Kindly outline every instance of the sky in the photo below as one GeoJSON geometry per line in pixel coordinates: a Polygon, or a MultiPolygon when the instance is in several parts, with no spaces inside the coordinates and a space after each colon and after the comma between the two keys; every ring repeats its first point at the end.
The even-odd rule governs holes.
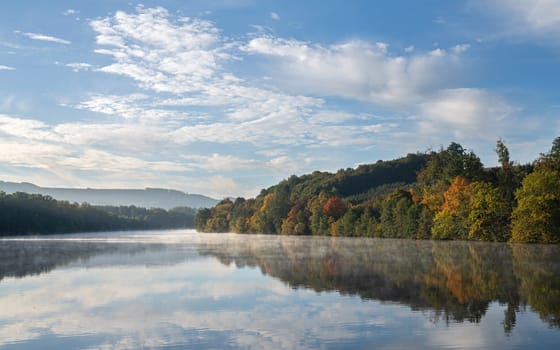
{"type": "Polygon", "coordinates": [[[513,160],[525,164],[549,149],[554,138],[560,135],[560,0],[465,0],[385,1],[199,0],[119,1],[32,0],[0,3],[0,181],[31,182],[41,186],[108,188],[168,188],[220,198],[257,195],[262,190],[293,174],[300,175],[316,170],[331,171],[446,147],[453,141],[476,153],[487,167],[498,164],[494,148],[498,138],[504,139],[513,160]]]}

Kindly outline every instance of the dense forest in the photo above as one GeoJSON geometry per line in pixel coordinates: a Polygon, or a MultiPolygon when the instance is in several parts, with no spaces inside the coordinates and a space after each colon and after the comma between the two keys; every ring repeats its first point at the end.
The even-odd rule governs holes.
{"type": "Polygon", "coordinates": [[[254,199],[225,199],[212,208],[200,210],[195,219],[196,230],[207,232],[225,232],[304,235],[356,236],[425,239],[447,239],[541,243],[560,243],[560,136],[554,140],[549,152],[542,154],[531,164],[518,164],[510,160],[509,151],[503,140],[499,139],[495,149],[500,166],[486,169],[476,154],[453,142],[445,149],[424,153],[411,154],[399,159],[360,166],[355,169],[342,169],[335,173],[319,172],[301,176],[293,176],[272,187],[265,189],[254,199]]]}
{"type": "Polygon", "coordinates": [[[148,209],[131,206],[92,206],[86,203],[80,204],[56,200],[49,196],[19,192],[11,194],[0,192],[0,236],[12,235],[41,234],[102,231],[115,230],[147,229],[190,228],[194,227],[195,208],[180,207],[168,210],[154,208],[148,209]]]}

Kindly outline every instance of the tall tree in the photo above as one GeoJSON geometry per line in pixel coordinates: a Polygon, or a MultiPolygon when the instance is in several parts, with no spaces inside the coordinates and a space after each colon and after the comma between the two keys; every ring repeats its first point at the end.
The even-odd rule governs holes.
{"type": "Polygon", "coordinates": [[[522,182],[522,187],[516,191],[515,196],[519,205],[514,210],[512,216],[512,241],[517,242],[534,243],[538,242],[547,243],[555,243],[560,242],[560,176],[557,171],[544,169],[540,169],[527,176],[522,182]]]}
{"type": "Polygon", "coordinates": [[[535,163],[535,167],[537,170],[542,169],[558,171],[560,172],[560,137],[557,137],[553,142],[552,146],[549,152],[544,154],[540,155],[539,159],[537,159],[535,163]]]}
{"type": "Polygon", "coordinates": [[[498,156],[498,159],[501,165],[504,169],[511,167],[512,163],[510,161],[510,156],[509,151],[505,144],[503,139],[499,138],[497,141],[495,150],[498,156]]]}
{"type": "Polygon", "coordinates": [[[496,241],[507,241],[510,236],[508,224],[511,211],[510,205],[506,199],[501,195],[499,189],[486,182],[475,182],[470,185],[468,189],[468,213],[467,222],[469,227],[468,238],[473,240],[496,241]]]}
{"type": "Polygon", "coordinates": [[[457,176],[444,194],[445,200],[440,211],[434,216],[434,225],[432,229],[432,238],[441,239],[466,239],[468,235],[468,222],[467,224],[469,194],[467,190],[470,182],[463,177],[457,176]]]}

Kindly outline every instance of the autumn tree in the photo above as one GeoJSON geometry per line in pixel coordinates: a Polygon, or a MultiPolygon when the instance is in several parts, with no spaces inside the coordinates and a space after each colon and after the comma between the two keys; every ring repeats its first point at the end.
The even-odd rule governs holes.
{"type": "Polygon", "coordinates": [[[458,176],[470,181],[479,181],[485,178],[484,170],[481,162],[474,152],[465,150],[460,144],[453,142],[447,148],[437,153],[433,152],[425,168],[418,174],[417,185],[418,194],[421,198],[421,203],[427,206],[433,214],[438,212],[445,201],[443,194],[449,187],[454,179],[458,176]]]}
{"type": "Polygon", "coordinates": [[[250,220],[250,227],[253,232],[268,234],[279,234],[282,230],[282,223],[285,217],[287,216],[290,209],[289,190],[288,185],[284,183],[275,187],[262,196],[258,202],[255,202],[256,208],[255,212],[250,220]]]}
{"type": "Polygon", "coordinates": [[[516,191],[515,195],[518,205],[514,210],[512,216],[512,242],[518,242],[535,243],[539,242],[546,243],[556,243],[560,241],[560,176],[558,172],[554,170],[541,169],[526,176],[522,183],[522,187],[516,191]]]}
{"type": "Polygon", "coordinates": [[[346,212],[347,208],[347,204],[339,197],[332,197],[327,200],[327,201],[323,208],[323,213],[327,216],[332,218],[335,220],[339,219],[346,212]]]}
{"type": "Polygon", "coordinates": [[[469,227],[468,235],[468,239],[490,241],[508,241],[510,234],[508,224],[511,211],[509,203],[501,194],[499,189],[486,182],[475,182],[470,185],[467,190],[468,204],[468,212],[467,223],[469,227]]]}
{"type": "Polygon", "coordinates": [[[236,198],[233,204],[231,212],[231,217],[229,225],[232,231],[238,233],[245,233],[249,232],[250,228],[250,220],[254,213],[254,204],[255,200],[251,199],[247,200],[239,197],[240,198],[236,198]]]}
{"type": "Polygon", "coordinates": [[[468,212],[468,194],[467,189],[470,182],[463,177],[457,176],[444,194],[444,202],[440,211],[434,216],[434,225],[432,229],[432,238],[441,239],[463,239],[467,238],[468,226],[467,220],[468,212]]]}
{"type": "Polygon", "coordinates": [[[310,233],[309,222],[310,213],[306,207],[306,202],[302,200],[298,200],[290,210],[287,217],[282,222],[281,234],[288,235],[304,235],[310,233]]]}

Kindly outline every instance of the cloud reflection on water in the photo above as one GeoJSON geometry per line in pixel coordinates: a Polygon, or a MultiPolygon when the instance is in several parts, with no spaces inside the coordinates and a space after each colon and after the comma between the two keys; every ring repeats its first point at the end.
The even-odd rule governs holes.
{"type": "MultiPolygon", "coordinates": [[[[0,346],[27,348],[33,341],[47,343],[52,338],[62,339],[66,348],[79,347],[120,349],[153,348],[168,346],[255,348],[315,348],[320,347],[439,348],[460,346],[466,348],[507,348],[524,345],[539,345],[525,336],[538,330],[541,344],[560,340],[559,330],[546,327],[534,312],[518,312],[516,329],[508,336],[504,334],[502,322],[506,306],[491,298],[479,322],[457,322],[449,318],[447,323],[434,316],[440,305],[426,306],[425,299],[405,300],[416,295],[401,291],[390,300],[388,292],[362,290],[367,283],[356,283],[353,278],[378,278],[386,263],[397,269],[411,265],[406,255],[388,261],[371,244],[377,244],[390,253],[396,251],[407,252],[409,244],[418,254],[428,254],[445,270],[447,257],[430,243],[345,240],[224,235],[192,235],[188,233],[138,236],[123,233],[114,241],[106,240],[101,236],[77,236],[70,239],[0,241],[0,311],[0,346]],[[6,258],[14,259],[14,254],[25,258],[9,265],[6,258]],[[379,255],[370,261],[362,260],[372,251],[379,255]],[[368,298],[377,295],[383,299],[368,298]]],[[[404,287],[416,286],[407,273],[399,276],[389,269],[385,284],[377,287],[394,287],[393,283],[400,283],[404,287]]],[[[423,257],[407,254],[419,272],[436,268],[423,257]]],[[[465,246],[457,244],[451,252],[459,251],[465,246]]],[[[467,267],[462,276],[472,273],[467,267]]]]}

